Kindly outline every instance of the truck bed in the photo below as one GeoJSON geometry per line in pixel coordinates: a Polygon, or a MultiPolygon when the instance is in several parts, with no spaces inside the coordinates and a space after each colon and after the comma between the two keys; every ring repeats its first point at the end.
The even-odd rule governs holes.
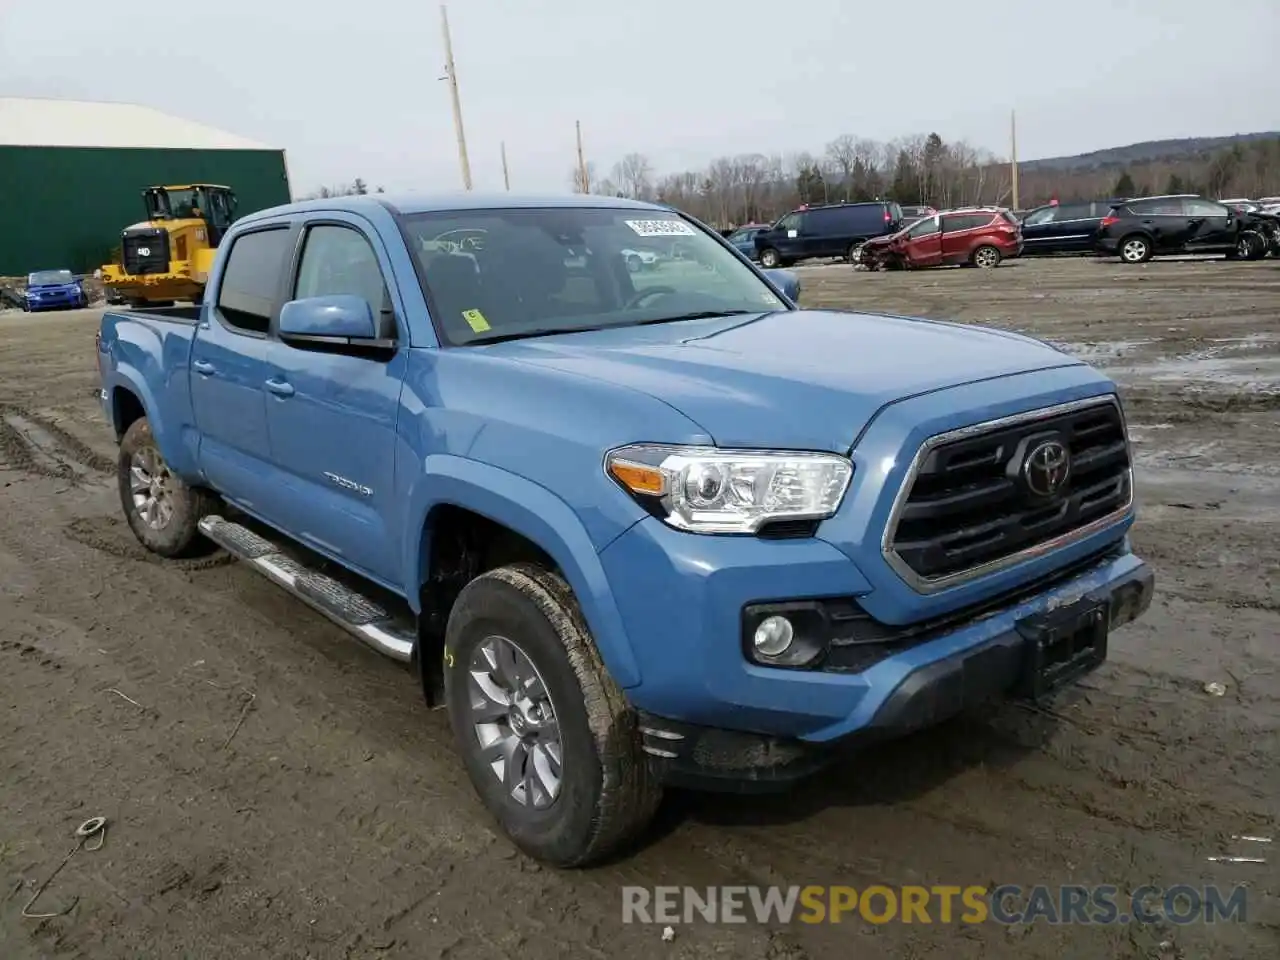
{"type": "Polygon", "coordinates": [[[193,324],[199,322],[202,308],[198,305],[186,304],[185,305],[163,306],[107,311],[116,318],[130,318],[143,320],[151,318],[156,318],[180,323],[193,324]]]}

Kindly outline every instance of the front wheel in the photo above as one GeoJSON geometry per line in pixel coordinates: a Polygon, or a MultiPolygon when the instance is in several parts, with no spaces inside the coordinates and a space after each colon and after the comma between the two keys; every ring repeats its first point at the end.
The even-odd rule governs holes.
{"type": "Polygon", "coordinates": [[[975,249],[971,256],[971,261],[975,266],[985,269],[992,269],[1000,264],[1002,256],[998,248],[990,245],[982,245],[975,249]]]}
{"type": "Polygon", "coordinates": [[[556,574],[531,564],[516,564],[493,570],[471,581],[459,595],[448,620],[444,657],[446,694],[451,725],[469,777],[486,808],[514,843],[532,857],[557,867],[578,867],[597,861],[637,836],[649,822],[662,794],[645,760],[634,714],[602,663],[568,585],[556,574]]]}
{"type": "Polygon", "coordinates": [[[152,552],[167,558],[183,557],[212,552],[215,546],[198,531],[199,521],[214,510],[217,502],[209,492],[189,486],[169,469],[157,447],[148,421],[144,416],[131,424],[120,443],[117,468],[119,494],[128,524],[141,544],[152,552]]]}
{"type": "Polygon", "coordinates": [[[767,269],[774,269],[783,266],[782,258],[778,251],[772,248],[767,248],[760,253],[760,260],[761,266],[767,269]]]}

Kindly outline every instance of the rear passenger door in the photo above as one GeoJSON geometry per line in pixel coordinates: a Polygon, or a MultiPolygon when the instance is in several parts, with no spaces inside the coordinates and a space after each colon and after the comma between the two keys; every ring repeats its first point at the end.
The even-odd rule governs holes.
{"type": "Polygon", "coordinates": [[[1181,198],[1152,198],[1132,202],[1126,206],[1140,226],[1153,237],[1155,253],[1177,253],[1183,251],[1193,232],[1187,218],[1181,198]]]}
{"type": "Polygon", "coordinates": [[[268,331],[278,309],[279,297],[295,232],[287,221],[254,228],[236,235],[196,331],[190,354],[191,397],[199,441],[198,464],[212,487],[232,501],[267,520],[275,517],[277,491],[266,477],[271,456],[263,385],[268,376],[266,352],[268,331]]]}
{"type": "Polygon", "coordinates": [[[977,236],[976,231],[991,222],[992,214],[944,214],[941,219],[942,225],[941,248],[941,262],[947,264],[959,264],[967,261],[977,236]]]}
{"type": "Polygon", "coordinates": [[[1050,241],[1053,252],[1070,253],[1086,252],[1092,249],[1098,220],[1093,215],[1092,204],[1088,203],[1058,205],[1049,227],[1050,241]]]}
{"type": "Polygon", "coordinates": [[[285,527],[299,539],[379,581],[395,588],[400,568],[400,544],[394,486],[394,453],[400,395],[407,361],[407,330],[401,322],[389,260],[381,241],[362,218],[342,213],[308,223],[302,232],[285,300],[340,294],[357,295],[368,302],[374,314],[390,317],[397,331],[397,349],[377,354],[357,348],[343,353],[328,345],[312,348],[284,342],[274,335],[267,343],[266,414],[271,446],[272,479],[282,492],[285,527]]]}

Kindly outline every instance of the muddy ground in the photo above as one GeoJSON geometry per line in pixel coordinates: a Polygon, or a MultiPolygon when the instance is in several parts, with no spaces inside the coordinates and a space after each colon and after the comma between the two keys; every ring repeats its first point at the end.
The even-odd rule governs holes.
{"type": "Polygon", "coordinates": [[[1113,637],[1111,661],[1050,715],[1013,707],[870,752],[781,800],[671,795],[646,846],[614,865],[575,874],[540,869],[495,835],[455,760],[444,715],[424,709],[412,679],[247,570],[230,563],[159,563],[142,553],[122,522],[111,475],[113,444],[94,404],[96,312],[0,317],[0,957],[130,958],[458,958],[522,957],[945,958],[1276,957],[1280,938],[1276,848],[1230,840],[1232,834],[1276,835],[1280,809],[1280,590],[1280,265],[1180,262],[1133,267],[1077,261],[1012,263],[992,272],[954,269],[915,274],[862,274],[840,266],[802,270],[807,303],[880,309],[1010,327],[1052,339],[1112,370],[1124,386],[1136,439],[1142,513],[1134,538],[1160,578],[1151,614],[1113,637]],[[658,927],[621,924],[622,884],[1059,884],[1250,884],[1247,925],[1082,928],[843,923],[839,926],[681,925],[668,943],[658,927]],[[22,919],[22,906],[72,845],[75,826],[95,814],[111,820],[104,849],[76,854],[35,909],[76,908],[57,920],[22,919]],[[1270,864],[1211,864],[1210,855],[1267,855],[1270,864]],[[1224,697],[1204,692],[1211,681],[1227,685],[1224,697]]]}

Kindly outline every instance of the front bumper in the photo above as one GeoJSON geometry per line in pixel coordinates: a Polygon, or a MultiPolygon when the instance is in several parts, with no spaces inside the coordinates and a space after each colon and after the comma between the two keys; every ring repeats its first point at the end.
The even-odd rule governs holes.
{"type": "MultiPolygon", "coordinates": [[[[738,792],[782,790],[854,749],[922,730],[984,703],[1026,694],[1031,642],[1019,625],[1036,612],[1050,611],[1081,599],[1102,604],[1109,631],[1133,621],[1149,608],[1154,590],[1154,572],[1126,549],[1035,597],[997,610],[925,645],[950,651],[905,671],[894,684],[868,693],[865,701],[875,705],[827,739],[784,737],[680,722],[641,712],[643,746],[658,776],[669,785],[738,792]]],[[[1081,674],[1096,666],[1100,661],[1089,663],[1081,674]]]]}
{"type": "Polygon", "coordinates": [[[30,312],[38,312],[44,310],[81,308],[87,304],[87,299],[83,293],[54,294],[48,294],[35,298],[29,296],[25,298],[26,309],[30,312]]]}

